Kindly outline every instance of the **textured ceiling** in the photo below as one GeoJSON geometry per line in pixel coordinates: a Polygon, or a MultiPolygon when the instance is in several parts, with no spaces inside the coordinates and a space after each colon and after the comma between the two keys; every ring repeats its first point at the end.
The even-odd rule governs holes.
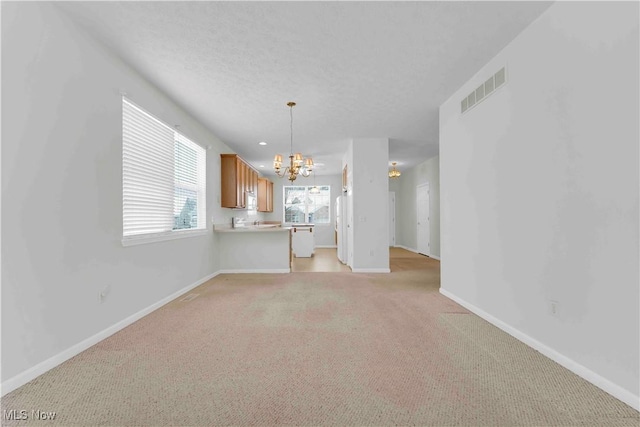
{"type": "Polygon", "coordinates": [[[351,137],[388,137],[390,141],[389,160],[398,162],[402,171],[438,153],[438,107],[444,101],[549,6],[549,2],[63,2],[56,4],[154,84],[166,93],[254,166],[265,165],[264,173],[269,173],[274,153],[288,155],[290,139],[288,100],[299,103],[294,109],[294,149],[325,165],[316,169],[318,174],[339,173],[342,156],[351,137]],[[266,141],[268,146],[259,146],[258,141],[266,141]]]}

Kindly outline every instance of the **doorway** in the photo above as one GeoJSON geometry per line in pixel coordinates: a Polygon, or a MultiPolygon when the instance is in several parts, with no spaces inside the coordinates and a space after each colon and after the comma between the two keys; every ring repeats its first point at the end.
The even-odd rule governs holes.
{"type": "Polygon", "coordinates": [[[429,256],[430,254],[430,216],[429,211],[430,207],[429,182],[416,186],[417,226],[417,230],[416,234],[417,238],[417,249],[418,253],[429,256]]]}
{"type": "Polygon", "coordinates": [[[389,192],[389,247],[396,247],[396,220],[395,216],[396,212],[396,205],[395,192],[389,192]]]}

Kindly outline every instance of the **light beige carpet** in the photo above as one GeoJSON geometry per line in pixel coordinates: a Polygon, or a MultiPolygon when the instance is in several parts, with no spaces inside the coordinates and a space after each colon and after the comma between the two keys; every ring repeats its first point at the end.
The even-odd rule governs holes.
{"type": "Polygon", "coordinates": [[[3,425],[115,425],[124,426],[303,425],[376,426],[399,425],[443,426],[639,426],[640,420],[637,412],[439,294],[439,262],[404,251],[393,250],[391,274],[316,273],[221,275],[192,291],[196,297],[187,301],[178,299],[1,399],[3,411],[56,411],[54,421],[3,421],[3,425]]]}

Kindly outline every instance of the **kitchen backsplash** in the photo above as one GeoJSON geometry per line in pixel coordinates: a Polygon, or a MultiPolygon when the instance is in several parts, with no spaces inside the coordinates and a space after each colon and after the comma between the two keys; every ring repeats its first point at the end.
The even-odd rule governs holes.
{"type": "Polygon", "coordinates": [[[225,210],[222,215],[212,217],[212,224],[227,224],[231,225],[232,221],[232,218],[238,218],[245,221],[247,223],[252,223],[257,220],[261,221],[264,220],[262,213],[255,211],[231,210],[225,210]]]}

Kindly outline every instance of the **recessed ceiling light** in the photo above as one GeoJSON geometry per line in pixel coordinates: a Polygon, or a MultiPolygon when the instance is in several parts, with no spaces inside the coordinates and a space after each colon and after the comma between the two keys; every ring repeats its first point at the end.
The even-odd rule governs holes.
{"type": "Polygon", "coordinates": [[[266,167],[263,165],[258,166],[261,168],[262,168],[266,167]]]}
{"type": "Polygon", "coordinates": [[[263,141],[259,142],[259,146],[260,145],[264,146],[267,145],[267,143],[263,141]]]}

